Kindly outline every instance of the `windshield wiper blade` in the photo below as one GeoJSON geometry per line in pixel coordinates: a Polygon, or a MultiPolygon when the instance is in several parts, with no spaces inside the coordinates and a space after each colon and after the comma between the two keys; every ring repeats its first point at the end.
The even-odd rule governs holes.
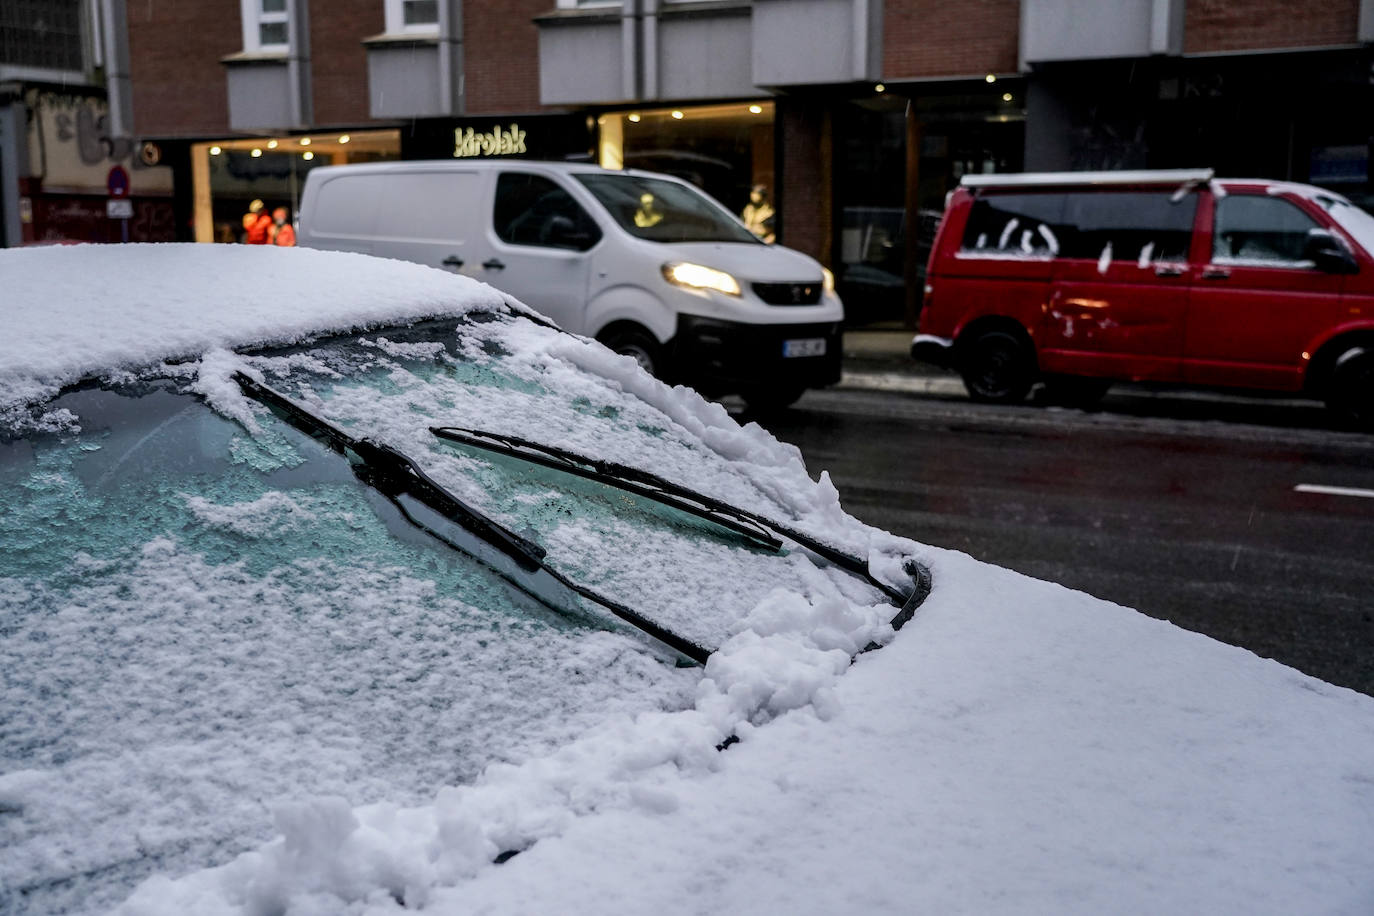
{"type": "Polygon", "coordinates": [[[430,428],[431,434],[443,439],[464,444],[562,471],[635,493],[704,518],[753,538],[763,535],[772,549],[779,549],[782,543],[768,532],[776,532],[840,567],[868,581],[899,605],[905,605],[913,595],[888,585],[872,575],[866,560],[848,553],[811,535],[785,524],[728,504],[642,469],[586,456],[564,449],[515,436],[452,426],[430,428]]]}
{"type": "Polygon", "coordinates": [[[511,531],[460,499],[430,477],[409,457],[391,446],[351,436],[280,393],[238,371],[232,377],[246,395],[268,407],[284,421],[344,456],[353,466],[356,477],[389,499],[407,521],[453,548],[489,565],[496,573],[543,604],[560,611],[569,610],[558,606],[527,582],[508,574],[415,517],[399,499],[404,494],[433,512],[468,531],[515,562],[525,574],[542,577],[604,607],[618,617],[698,663],[704,664],[711,651],[665,628],[631,608],[577,583],[545,563],[546,551],[540,545],[511,531]]]}
{"type": "Polygon", "coordinates": [[[776,552],[782,549],[783,543],[767,529],[728,505],[634,468],[579,456],[574,453],[514,437],[456,427],[431,427],[430,432],[439,438],[491,451],[609,485],[644,497],[714,523],[735,533],[757,546],[776,552]]]}

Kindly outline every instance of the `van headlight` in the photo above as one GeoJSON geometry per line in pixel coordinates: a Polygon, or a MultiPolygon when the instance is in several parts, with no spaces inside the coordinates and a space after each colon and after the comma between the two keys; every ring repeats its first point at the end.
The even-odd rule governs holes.
{"type": "Polygon", "coordinates": [[[664,263],[662,270],[663,276],[668,282],[688,288],[713,290],[732,296],[741,296],[741,288],[737,280],[729,274],[703,265],[681,262],[664,263]]]}
{"type": "Polygon", "coordinates": [[[834,294],[835,290],[835,277],[832,271],[822,266],[823,280],[823,288],[825,292],[834,294]]]}

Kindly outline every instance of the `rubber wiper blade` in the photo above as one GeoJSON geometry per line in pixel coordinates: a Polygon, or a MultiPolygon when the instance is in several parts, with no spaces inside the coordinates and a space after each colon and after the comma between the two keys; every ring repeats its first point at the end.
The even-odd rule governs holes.
{"type": "Polygon", "coordinates": [[[542,546],[513,532],[456,497],[429,476],[410,458],[393,447],[350,435],[280,393],[238,371],[232,377],[246,395],[263,404],[288,423],[348,459],[357,477],[387,498],[408,522],[449,546],[482,562],[511,584],[546,606],[565,612],[570,609],[550,599],[546,593],[560,588],[602,606],[614,615],[701,665],[711,655],[708,649],[660,625],[631,608],[574,581],[545,563],[546,552],[542,546]],[[508,574],[472,548],[465,547],[415,516],[401,500],[403,495],[476,537],[514,562],[521,574],[508,574]]]}
{"type": "Polygon", "coordinates": [[[232,377],[246,395],[262,403],[290,424],[348,458],[360,479],[392,499],[402,494],[409,495],[439,514],[469,530],[513,560],[526,571],[540,569],[546,552],[541,546],[507,529],[456,497],[422,471],[410,458],[390,446],[351,436],[278,392],[239,371],[232,377]]]}
{"type": "Polygon", "coordinates": [[[782,550],[783,543],[766,528],[733,507],[635,468],[581,456],[574,453],[511,436],[506,436],[458,427],[430,427],[431,433],[440,438],[505,455],[609,485],[644,497],[714,523],[733,532],[756,546],[775,552],[782,550]]]}
{"type": "Polygon", "coordinates": [[[515,436],[453,426],[430,427],[431,433],[438,437],[559,470],[632,492],[710,520],[777,550],[783,545],[771,532],[776,532],[840,567],[868,581],[900,606],[906,602],[911,595],[882,582],[872,575],[865,560],[785,524],[728,504],[642,469],[586,456],[564,449],[515,436]]]}

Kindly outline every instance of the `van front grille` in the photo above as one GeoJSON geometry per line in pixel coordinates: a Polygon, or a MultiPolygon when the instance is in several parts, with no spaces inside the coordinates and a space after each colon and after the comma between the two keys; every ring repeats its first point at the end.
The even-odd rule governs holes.
{"type": "Polygon", "coordinates": [[[752,287],[756,295],[767,304],[782,306],[811,305],[819,303],[823,284],[817,281],[809,283],[753,283],[752,287]]]}

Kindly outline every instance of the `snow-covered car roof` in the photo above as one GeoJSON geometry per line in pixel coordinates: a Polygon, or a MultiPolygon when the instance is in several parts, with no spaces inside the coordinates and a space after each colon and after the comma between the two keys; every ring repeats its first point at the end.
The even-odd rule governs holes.
{"type": "Polygon", "coordinates": [[[0,722],[0,910],[106,908],[125,896],[96,897],[93,869],[146,863],[120,913],[448,913],[1369,912],[1374,892],[1374,699],[1107,602],[875,529],[846,514],[828,477],[755,424],[740,426],[721,406],[648,377],[629,359],[508,312],[487,288],[413,265],[319,252],[173,246],[0,252],[6,313],[25,339],[0,341],[0,386],[20,439],[0,455],[0,722]],[[510,526],[539,525],[550,557],[603,588],[650,578],[660,587],[644,606],[716,649],[700,669],[656,662],[619,630],[477,624],[498,591],[457,593],[446,566],[401,563],[367,505],[292,491],[310,457],[234,379],[241,373],[276,389],[343,430],[397,446],[454,493],[510,526]],[[875,577],[897,583],[913,558],[931,569],[933,589],[910,621],[894,632],[881,594],[804,549],[767,557],[674,518],[650,532],[627,503],[588,519],[599,495],[452,449],[428,427],[455,420],[651,470],[865,557],[875,577]],[[64,510],[63,493],[120,494],[113,465],[181,425],[194,463],[223,452],[215,472],[257,481],[252,501],[199,477],[207,492],[161,487],[165,518],[134,505],[116,519],[64,510]],[[185,697],[221,668],[257,659],[281,675],[261,697],[239,688],[188,716],[185,697]],[[394,690],[385,702],[317,722],[292,705],[394,690]],[[482,769],[446,780],[433,755],[471,754],[467,736],[500,744],[482,769]],[[158,408],[152,425],[104,428],[99,407],[145,397],[158,408]],[[358,653],[356,662],[301,650],[288,619],[266,627],[283,602],[325,645],[358,653]],[[455,647],[465,642],[506,653],[500,670],[466,672],[455,647]],[[203,830],[235,817],[254,823],[227,843],[206,844],[203,830]],[[435,340],[390,328],[436,316],[454,319],[435,340]],[[149,683],[156,705],[130,712],[121,696],[149,683]],[[243,354],[361,327],[345,340],[243,354]],[[443,718],[450,695],[466,697],[468,721],[443,718]],[[197,642],[178,642],[172,616],[199,625],[197,642]],[[146,657],[184,661],[167,684],[146,657]],[[136,613],[127,631],[92,611],[136,613]],[[68,556],[30,556],[33,545],[67,545],[68,556]],[[60,395],[61,386],[93,376],[104,384],[60,395]],[[122,566],[110,560],[111,538],[130,548],[122,566]],[[287,559],[264,565],[255,544],[287,559]],[[67,319],[29,315],[53,306],[67,319]]]}
{"type": "Polygon", "coordinates": [[[498,306],[504,298],[490,287],[451,273],[390,260],[367,259],[340,252],[274,249],[270,246],[173,245],[71,246],[0,250],[6,332],[0,336],[0,410],[53,394],[57,388],[84,378],[174,359],[193,358],[210,349],[287,344],[324,333],[462,314],[473,309],[498,306]]]}

